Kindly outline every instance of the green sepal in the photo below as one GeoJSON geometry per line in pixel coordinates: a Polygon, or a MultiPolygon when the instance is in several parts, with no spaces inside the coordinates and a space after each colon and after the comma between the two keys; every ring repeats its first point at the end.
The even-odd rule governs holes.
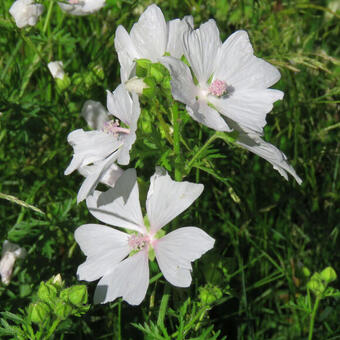
{"type": "Polygon", "coordinates": [[[32,322],[39,324],[43,323],[44,322],[50,318],[50,309],[46,303],[42,302],[39,302],[35,303],[31,303],[28,308],[28,314],[32,322]]]}

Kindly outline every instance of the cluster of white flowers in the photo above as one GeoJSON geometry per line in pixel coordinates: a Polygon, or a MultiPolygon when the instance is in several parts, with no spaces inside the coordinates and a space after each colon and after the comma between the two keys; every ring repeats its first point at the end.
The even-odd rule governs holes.
{"type": "Polygon", "coordinates": [[[130,150],[136,139],[137,122],[141,112],[138,94],[142,94],[146,84],[136,76],[136,60],[145,59],[163,64],[170,73],[173,98],[185,104],[188,114],[195,120],[217,131],[238,131],[237,144],[266,159],[287,180],[289,172],[300,185],[301,180],[289,164],[285,155],[278,149],[261,138],[266,121],[266,114],[272,110],[274,102],[283,98],[282,91],[268,88],[279,80],[281,73],[272,65],[254,55],[247,32],[238,30],[222,44],[216,24],[212,19],[195,29],[192,16],[166,22],[162,12],[156,5],[150,5],[128,33],[122,25],[117,28],[115,36],[115,45],[121,68],[121,84],[112,92],[107,92],[107,111],[101,103],[90,100],[84,104],[82,114],[92,131],[79,129],[69,133],[68,140],[74,150],[73,159],[65,171],[66,176],[77,169],[85,178],[77,196],[78,202],[85,199],[89,211],[99,220],[110,225],[131,230],[128,234],[110,227],[94,224],[81,225],[75,232],[75,237],[87,259],[78,269],[78,279],[90,281],[100,279],[94,297],[95,303],[105,303],[121,297],[130,304],[137,305],[144,299],[149,282],[148,258],[155,256],[165,279],[177,287],[188,287],[191,282],[191,263],[213,247],[214,240],[202,230],[196,227],[183,227],[160,238],[159,230],[191,205],[203,191],[203,185],[186,182],[175,182],[163,169],[158,168],[152,177],[146,203],[147,216],[143,218],[140,206],[136,173],[135,169],[122,170],[118,165],[128,165],[130,160],[130,150]],[[106,184],[109,188],[105,193],[95,190],[99,182],[106,184]],[[184,56],[190,66],[180,60],[184,56]]]}

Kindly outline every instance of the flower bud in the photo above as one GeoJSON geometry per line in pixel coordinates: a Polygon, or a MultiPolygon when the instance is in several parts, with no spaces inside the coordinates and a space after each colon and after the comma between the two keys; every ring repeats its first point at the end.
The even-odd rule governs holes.
{"type": "Polygon", "coordinates": [[[71,82],[70,78],[66,75],[61,79],[57,78],[55,79],[57,87],[60,91],[64,91],[65,90],[70,86],[71,82]]]}
{"type": "Polygon", "coordinates": [[[71,315],[72,311],[72,307],[68,304],[61,300],[56,304],[54,311],[57,316],[61,319],[63,320],[67,318],[67,317],[71,315]]]}
{"type": "Polygon", "coordinates": [[[84,285],[76,285],[64,290],[61,294],[61,298],[70,302],[74,305],[77,306],[82,305],[87,303],[88,298],[87,287],[84,285]]]}
{"type": "Polygon", "coordinates": [[[143,90],[149,87],[147,84],[146,85],[143,78],[134,77],[129,80],[125,82],[125,88],[130,92],[134,92],[138,94],[139,95],[143,94],[143,90]]]}
{"type": "Polygon", "coordinates": [[[322,294],[325,290],[326,287],[325,286],[322,282],[312,278],[307,284],[307,288],[311,290],[315,295],[322,295],[322,294]]]}
{"type": "Polygon", "coordinates": [[[219,287],[210,285],[209,284],[199,288],[199,297],[203,305],[209,305],[213,303],[217,300],[221,298],[223,296],[223,292],[222,291],[219,287]]]}
{"type": "Polygon", "coordinates": [[[50,300],[56,297],[57,293],[57,289],[51,284],[45,283],[46,282],[41,282],[38,292],[38,296],[42,301],[46,302],[50,302],[50,300]]]}
{"type": "Polygon", "coordinates": [[[304,266],[302,269],[302,271],[305,277],[309,277],[311,274],[310,270],[306,267],[304,266]]]}
{"type": "Polygon", "coordinates": [[[327,283],[329,283],[336,280],[337,279],[337,275],[333,268],[332,267],[328,267],[324,269],[320,274],[321,279],[325,281],[327,283]]]}
{"type": "Polygon", "coordinates": [[[61,61],[52,61],[54,62],[49,62],[47,66],[53,78],[55,79],[57,78],[62,80],[64,78],[65,74],[63,67],[63,62],[61,61]]]}
{"type": "Polygon", "coordinates": [[[34,303],[30,304],[29,309],[29,314],[32,322],[38,323],[38,324],[43,322],[48,318],[49,318],[50,313],[50,309],[48,306],[48,305],[43,302],[37,302],[39,303],[34,303]]]}

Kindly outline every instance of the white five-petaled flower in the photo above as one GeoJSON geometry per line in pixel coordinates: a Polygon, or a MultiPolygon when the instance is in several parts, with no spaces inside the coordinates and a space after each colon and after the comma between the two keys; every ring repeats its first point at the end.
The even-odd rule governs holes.
{"type": "Polygon", "coordinates": [[[238,31],[233,34],[222,44],[215,21],[212,19],[201,25],[199,29],[184,32],[183,38],[184,42],[184,54],[190,65],[195,78],[193,79],[190,69],[186,64],[175,58],[169,57],[162,57],[163,63],[167,65],[171,75],[172,92],[175,99],[184,103],[190,116],[197,121],[213,129],[220,131],[231,131],[231,127],[229,122],[238,124],[241,128],[245,128],[261,134],[266,123],[266,114],[271,111],[274,102],[283,98],[283,92],[273,89],[267,89],[279,80],[281,74],[274,66],[263,60],[254,56],[253,51],[248,35],[245,31],[238,31]]]}
{"type": "Polygon", "coordinates": [[[3,243],[1,260],[0,261],[0,274],[2,282],[6,285],[10,284],[11,277],[16,259],[20,258],[24,258],[26,255],[26,250],[13,243],[12,243],[7,240],[6,239],[3,243]]]}
{"type": "Polygon", "coordinates": [[[62,80],[64,78],[65,74],[63,67],[63,62],[61,61],[52,61],[54,62],[49,62],[47,66],[53,78],[57,78],[62,80]]]}
{"type": "Polygon", "coordinates": [[[121,80],[124,83],[135,75],[134,70],[135,64],[134,60],[143,58],[151,60],[153,62],[159,62],[161,57],[167,52],[172,56],[179,59],[183,54],[183,44],[181,38],[184,32],[193,26],[193,19],[190,15],[182,20],[176,19],[166,22],[162,12],[159,7],[154,4],[146,9],[139,18],[138,22],[134,24],[129,34],[122,25],[118,26],[115,35],[115,46],[121,67],[121,80]]]}
{"type": "Polygon", "coordinates": [[[67,3],[58,2],[58,4],[62,10],[69,14],[78,16],[82,16],[91,14],[101,9],[105,4],[105,0],[68,0],[67,3]]]}
{"type": "Polygon", "coordinates": [[[9,13],[14,17],[16,24],[20,29],[27,26],[34,26],[37,22],[39,16],[43,13],[44,7],[42,4],[37,4],[32,0],[16,0],[12,5],[10,9],[9,8],[9,13]]]}
{"type": "Polygon", "coordinates": [[[129,152],[136,139],[137,122],[140,114],[140,108],[137,94],[132,93],[132,98],[124,87],[120,84],[113,93],[108,92],[107,97],[108,114],[100,103],[89,101],[84,106],[82,113],[90,126],[96,130],[90,131],[85,131],[82,129],[75,130],[68,135],[68,142],[74,147],[74,154],[71,162],[65,171],[65,176],[78,169],[86,178],[79,191],[77,199],[79,202],[86,198],[95,188],[99,181],[107,181],[113,172],[121,170],[113,164],[117,161],[120,165],[127,165],[130,160],[129,152]],[[111,115],[115,116],[129,128],[121,127],[118,120],[110,120],[111,115]],[[88,166],[92,164],[90,168],[88,166]]]}
{"type": "Polygon", "coordinates": [[[91,213],[102,222],[115,226],[132,230],[135,234],[129,234],[106,226],[95,224],[87,224],[79,227],[75,232],[75,238],[88,259],[78,267],[77,275],[80,280],[92,281],[100,279],[94,295],[94,303],[105,303],[121,297],[130,304],[139,305],[145,297],[149,282],[148,254],[149,250],[153,249],[160,269],[168,282],[179,287],[188,287],[191,283],[191,263],[213,247],[214,241],[207,233],[196,227],[186,227],[180,228],[158,239],[157,232],[164,226],[189,207],[199,196],[203,190],[203,185],[186,182],[174,182],[169,175],[159,170],[151,177],[151,182],[146,201],[146,209],[150,227],[145,226],[139,201],[139,194],[135,169],[128,169],[118,180],[114,188],[102,193],[97,191],[87,199],[87,205],[91,213]]]}

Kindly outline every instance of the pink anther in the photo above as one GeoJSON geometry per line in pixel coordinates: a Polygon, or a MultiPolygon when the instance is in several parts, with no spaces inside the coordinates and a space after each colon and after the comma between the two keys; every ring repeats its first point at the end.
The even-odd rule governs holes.
{"type": "Polygon", "coordinates": [[[139,234],[134,234],[129,237],[128,244],[131,250],[140,250],[144,248],[149,242],[150,240],[148,236],[147,235],[139,234]]]}
{"type": "Polygon", "coordinates": [[[219,97],[226,93],[227,91],[227,86],[226,82],[216,79],[211,84],[208,89],[209,93],[215,96],[219,97]]]}
{"type": "Polygon", "coordinates": [[[103,132],[116,136],[119,134],[129,134],[130,132],[130,130],[126,128],[123,128],[119,126],[119,122],[118,120],[114,121],[112,120],[104,123],[104,125],[102,129],[103,132]]]}

